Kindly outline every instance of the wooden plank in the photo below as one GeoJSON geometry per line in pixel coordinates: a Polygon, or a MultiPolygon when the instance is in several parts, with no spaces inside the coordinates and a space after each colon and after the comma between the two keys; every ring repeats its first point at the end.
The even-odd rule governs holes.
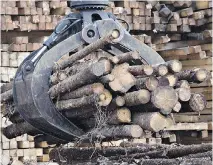
{"type": "Polygon", "coordinates": [[[199,65],[197,66],[204,65],[212,65],[212,62],[213,58],[205,58],[207,59],[197,60],[193,60],[181,61],[183,66],[196,66],[199,65]]]}
{"type": "Polygon", "coordinates": [[[178,123],[176,124],[171,126],[167,128],[164,129],[170,131],[185,130],[208,130],[208,123],[178,123]]]}
{"type": "Polygon", "coordinates": [[[193,40],[189,41],[180,41],[174,42],[163,44],[159,44],[154,46],[153,49],[155,49],[157,51],[161,51],[166,50],[175,49],[183,47],[192,46],[204,44],[211,43],[211,40],[203,40],[205,41],[199,40],[201,41],[196,40],[193,40]]]}
{"type": "Polygon", "coordinates": [[[192,115],[194,116],[187,115],[187,116],[185,115],[173,114],[174,119],[177,124],[179,122],[182,123],[180,122],[185,123],[189,123],[204,122],[208,122],[212,121],[212,115],[192,115]]]}

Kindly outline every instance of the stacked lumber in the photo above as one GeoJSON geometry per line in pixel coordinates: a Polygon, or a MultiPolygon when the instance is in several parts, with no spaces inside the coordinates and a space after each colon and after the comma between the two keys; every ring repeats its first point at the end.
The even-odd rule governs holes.
{"type": "MultiPolygon", "coordinates": [[[[34,138],[34,136],[32,136],[25,134],[22,135],[12,139],[9,139],[2,134],[1,133],[1,138],[2,154],[4,158],[4,162],[7,162],[12,158],[13,163],[14,162],[18,161],[27,162],[48,162],[49,160],[49,151],[56,145],[48,145],[48,144],[44,142],[36,141],[34,138]]],[[[2,128],[8,126],[12,124],[7,118],[3,117],[2,116],[1,122],[1,126],[2,128]]],[[[7,164],[9,163],[4,163],[7,164]]]]}

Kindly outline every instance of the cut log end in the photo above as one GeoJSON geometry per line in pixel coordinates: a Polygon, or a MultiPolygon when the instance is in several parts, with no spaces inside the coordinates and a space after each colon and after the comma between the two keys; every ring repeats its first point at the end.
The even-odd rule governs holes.
{"type": "Polygon", "coordinates": [[[206,80],[208,76],[207,72],[208,73],[205,69],[198,69],[195,74],[196,77],[198,81],[202,82],[206,80]]]}
{"type": "Polygon", "coordinates": [[[178,96],[176,92],[172,87],[167,86],[165,87],[159,87],[155,90],[152,93],[152,95],[151,100],[155,107],[163,111],[164,112],[168,112],[169,114],[176,104],[178,100],[178,96]]]}
{"type": "Polygon", "coordinates": [[[181,106],[182,107],[180,102],[177,102],[173,109],[174,112],[179,112],[181,110],[181,106]]]}
{"type": "Polygon", "coordinates": [[[116,97],[115,101],[117,106],[122,107],[120,106],[124,106],[125,102],[125,99],[123,97],[119,96],[117,97],[116,97]]]}
{"type": "Polygon", "coordinates": [[[131,125],[131,133],[132,137],[137,138],[141,136],[143,132],[142,128],[138,125],[131,125]]]}
{"type": "Polygon", "coordinates": [[[140,113],[134,113],[132,118],[133,122],[134,123],[140,125],[142,128],[143,129],[151,131],[158,132],[161,130],[170,126],[173,124],[172,120],[169,118],[164,117],[164,116],[157,112],[144,113],[138,112],[140,113]]]}
{"type": "Polygon", "coordinates": [[[176,90],[178,94],[179,100],[185,102],[189,101],[191,96],[191,90],[188,88],[180,88],[176,89],[176,90]]]}
{"type": "Polygon", "coordinates": [[[121,123],[130,123],[131,121],[131,113],[129,109],[125,108],[122,108],[117,110],[118,121],[121,123]]]}
{"type": "Polygon", "coordinates": [[[182,69],[182,63],[180,61],[176,60],[172,60],[167,62],[169,71],[172,73],[177,73],[181,71],[182,69]]]}
{"type": "Polygon", "coordinates": [[[112,68],[112,66],[109,60],[102,60],[100,61],[94,65],[92,67],[93,74],[97,76],[102,76],[102,75],[110,72],[112,68]]]}
{"type": "Polygon", "coordinates": [[[189,101],[189,105],[192,110],[196,112],[200,112],[200,111],[204,110],[207,104],[206,100],[204,96],[205,95],[199,94],[192,94],[192,95],[189,101]]]}
{"type": "Polygon", "coordinates": [[[109,105],[112,99],[112,97],[111,93],[107,90],[105,89],[99,96],[99,100],[98,104],[101,106],[105,106],[109,105]]]}
{"type": "Polygon", "coordinates": [[[166,77],[169,81],[169,86],[173,87],[174,85],[175,87],[176,82],[177,84],[178,78],[174,75],[167,75],[166,77]]]}
{"type": "Polygon", "coordinates": [[[190,87],[189,82],[185,80],[182,80],[177,82],[175,87],[178,88],[186,88],[190,89],[190,87]]]}

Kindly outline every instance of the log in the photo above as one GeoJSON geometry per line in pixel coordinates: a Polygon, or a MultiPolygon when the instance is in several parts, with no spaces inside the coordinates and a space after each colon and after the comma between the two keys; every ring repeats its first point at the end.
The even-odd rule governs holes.
{"type": "Polygon", "coordinates": [[[123,97],[125,101],[125,105],[128,106],[133,106],[137,105],[144,104],[148,103],[150,100],[150,92],[148,90],[144,89],[140,90],[132,92],[126,93],[123,97]]]}
{"type": "Polygon", "coordinates": [[[131,60],[135,60],[140,59],[140,56],[138,52],[136,51],[131,52],[133,51],[125,53],[118,55],[117,55],[112,58],[112,62],[115,64],[119,64],[127,62],[127,63],[133,61],[131,60]]]}
{"type": "Polygon", "coordinates": [[[190,100],[191,96],[191,90],[188,88],[177,88],[176,91],[178,95],[179,101],[184,102],[186,102],[190,100]]]}
{"type": "Polygon", "coordinates": [[[57,64],[53,67],[53,71],[55,71],[59,69],[63,69],[69,65],[70,65],[79,60],[85,57],[89,54],[95,51],[100,48],[105,47],[103,46],[109,43],[114,39],[118,37],[119,36],[113,36],[114,34],[111,35],[108,35],[104,37],[99,39],[93,43],[85,47],[79,51],[61,61],[56,63],[57,64]]]}
{"type": "Polygon", "coordinates": [[[169,86],[174,87],[178,80],[178,77],[175,75],[167,75],[166,77],[169,81],[169,86]]]}
{"type": "Polygon", "coordinates": [[[198,158],[192,158],[190,159],[185,160],[183,159],[143,159],[140,161],[140,165],[150,165],[148,164],[153,165],[177,165],[184,164],[182,165],[191,164],[200,164],[211,165],[211,159],[209,158],[202,159],[198,158]]]}
{"type": "Polygon", "coordinates": [[[84,160],[89,160],[93,159],[94,160],[98,158],[101,155],[105,157],[110,157],[115,155],[119,155],[119,156],[123,155],[124,156],[135,153],[140,153],[147,152],[154,149],[155,147],[148,145],[144,145],[146,146],[138,147],[128,147],[130,148],[116,147],[98,148],[94,148],[90,147],[90,148],[85,147],[80,149],[78,148],[64,148],[66,147],[58,148],[54,148],[50,153],[50,157],[52,160],[56,160],[59,162],[61,161],[61,157],[66,157],[66,163],[72,163],[74,159],[75,160],[81,160],[86,161],[84,160]]]}
{"type": "Polygon", "coordinates": [[[189,105],[191,110],[197,112],[199,112],[205,109],[207,104],[207,102],[204,96],[205,95],[199,94],[192,94],[190,99],[189,101],[189,105]]]}
{"type": "Polygon", "coordinates": [[[13,114],[8,116],[9,120],[13,123],[20,123],[25,121],[21,116],[20,114],[16,112],[16,113],[13,114]]]}
{"type": "Polygon", "coordinates": [[[196,68],[195,69],[182,71],[182,72],[175,74],[178,78],[178,80],[186,80],[190,82],[193,82],[200,83],[208,79],[208,71],[204,69],[196,68]]]}
{"type": "Polygon", "coordinates": [[[158,79],[158,86],[169,86],[169,81],[166,77],[162,76],[164,77],[160,77],[156,78],[158,79]]]}
{"type": "Polygon", "coordinates": [[[154,70],[154,74],[157,76],[164,76],[168,73],[168,69],[166,65],[164,64],[160,64],[156,66],[152,66],[154,70]]]}
{"type": "Polygon", "coordinates": [[[108,90],[104,89],[104,90],[100,95],[98,105],[101,106],[108,106],[112,100],[112,96],[110,92],[108,90]]]}
{"type": "Polygon", "coordinates": [[[20,136],[26,133],[29,133],[34,132],[32,133],[37,134],[41,132],[39,131],[28,123],[26,122],[21,122],[23,123],[12,124],[4,128],[3,128],[2,132],[3,131],[2,133],[9,139],[16,138],[14,137],[20,136]]]}
{"type": "Polygon", "coordinates": [[[7,91],[12,89],[13,85],[13,81],[9,82],[11,83],[7,83],[1,86],[0,91],[2,93],[3,93],[7,91]]]}
{"type": "Polygon", "coordinates": [[[182,81],[178,81],[175,86],[177,88],[185,88],[190,89],[190,87],[189,82],[185,80],[180,80],[182,81]]]}
{"type": "Polygon", "coordinates": [[[92,95],[88,96],[84,96],[80,98],[75,99],[61,100],[56,102],[56,108],[59,110],[69,110],[77,108],[84,107],[92,105],[94,105],[100,100],[100,96],[96,95],[92,95]]]}
{"type": "Polygon", "coordinates": [[[62,81],[68,77],[68,74],[63,70],[62,70],[59,72],[52,73],[54,74],[50,76],[50,79],[51,85],[55,85],[61,81],[62,81]]]}
{"type": "Polygon", "coordinates": [[[114,67],[111,73],[115,78],[113,81],[109,82],[109,84],[110,88],[114,91],[118,91],[122,93],[126,93],[129,89],[135,85],[136,79],[133,75],[128,72],[129,64],[125,63],[114,67]]]}
{"type": "Polygon", "coordinates": [[[127,108],[119,108],[121,109],[117,109],[113,111],[110,115],[109,119],[108,124],[115,124],[126,123],[130,123],[131,121],[131,113],[129,109],[127,108]]]}
{"type": "Polygon", "coordinates": [[[107,60],[102,60],[94,64],[88,68],[80,72],[73,76],[69,77],[66,79],[53,86],[49,89],[49,93],[51,98],[54,98],[61,93],[65,93],[65,92],[70,90],[71,91],[76,89],[86,84],[90,83],[94,81],[99,77],[110,72],[111,70],[111,65],[109,61],[107,60]]]}
{"type": "Polygon", "coordinates": [[[0,94],[1,102],[5,102],[13,100],[13,92],[11,88],[10,90],[9,90],[5,92],[0,94]]]}
{"type": "Polygon", "coordinates": [[[146,89],[150,91],[152,91],[156,89],[158,85],[158,79],[156,77],[152,76],[145,78],[138,78],[136,79],[136,83],[135,85],[137,89],[146,89]]]}
{"type": "Polygon", "coordinates": [[[121,138],[129,137],[136,138],[137,138],[141,136],[143,132],[142,128],[138,125],[118,125],[116,126],[106,126],[102,128],[92,135],[95,137],[112,138],[114,137],[121,138]]]}
{"type": "Polygon", "coordinates": [[[66,110],[73,109],[77,108],[90,106],[92,105],[107,106],[111,101],[112,100],[112,96],[109,91],[105,89],[102,93],[98,94],[93,94],[88,96],[84,96],[80,98],[64,100],[57,101],[56,104],[57,109],[62,110],[66,110]]]}
{"type": "Polygon", "coordinates": [[[151,99],[151,101],[156,108],[160,109],[162,113],[166,114],[170,113],[176,104],[177,104],[178,100],[178,96],[174,89],[173,88],[168,86],[164,87],[160,86],[162,87],[159,87],[155,90],[152,92],[151,99]]]}
{"type": "Polygon", "coordinates": [[[171,119],[169,118],[164,117],[164,116],[157,112],[153,112],[145,113],[140,112],[138,113],[133,113],[133,115],[132,120],[134,124],[136,124],[140,125],[143,129],[152,131],[157,132],[166,128],[172,125],[173,123],[171,119]]]}
{"type": "Polygon", "coordinates": [[[135,66],[130,66],[128,69],[128,70],[132,75],[137,76],[149,76],[153,74],[153,68],[149,65],[133,65],[135,66]]]}
{"type": "MultiPolygon", "coordinates": [[[[82,70],[87,68],[96,62],[98,62],[98,59],[94,58],[95,59],[89,59],[88,61],[86,60],[80,61],[75,64],[74,64],[70,67],[68,67],[61,71],[66,71],[64,72],[68,75],[74,75],[82,70]]],[[[86,55],[85,59],[87,57],[86,55]]],[[[88,56],[90,56],[89,54],[88,56]]],[[[59,72],[60,74],[60,71],[59,72]]]]}
{"type": "Polygon", "coordinates": [[[90,95],[95,94],[101,94],[104,90],[104,86],[100,83],[93,83],[95,84],[90,84],[79,88],[73,91],[66,93],[62,96],[61,95],[60,100],[74,99],[79,98],[81,97],[90,95]]]}
{"type": "Polygon", "coordinates": [[[61,111],[62,114],[68,118],[72,120],[74,118],[82,118],[84,119],[95,115],[93,114],[97,112],[97,107],[89,105],[91,106],[89,107],[84,107],[76,108],[71,110],[67,110],[61,111]]]}
{"type": "Polygon", "coordinates": [[[180,61],[176,60],[170,60],[172,61],[167,61],[166,64],[170,73],[177,73],[181,71],[182,69],[182,63],[180,61]]]}
{"type": "Polygon", "coordinates": [[[115,102],[117,106],[121,107],[125,105],[125,100],[122,96],[118,96],[115,98],[115,102]]]}
{"type": "Polygon", "coordinates": [[[177,102],[175,106],[174,106],[172,110],[175,112],[179,112],[180,111],[182,106],[180,102],[177,102]]]}

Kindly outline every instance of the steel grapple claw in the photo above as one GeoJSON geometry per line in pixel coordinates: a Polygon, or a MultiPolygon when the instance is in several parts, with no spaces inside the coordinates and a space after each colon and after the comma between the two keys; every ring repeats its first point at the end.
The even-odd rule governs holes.
{"type": "MultiPolygon", "coordinates": [[[[59,112],[56,108],[48,92],[50,87],[49,80],[56,62],[64,55],[71,52],[84,45],[88,45],[86,47],[77,53],[82,55],[78,57],[84,57],[92,51],[99,49],[106,51],[111,54],[114,55],[131,51],[137,51],[140,55],[142,61],[147,64],[154,64],[163,63],[164,61],[156,52],[146,45],[141,43],[130,35],[119,23],[113,15],[100,10],[84,10],[81,8],[80,14],[76,15],[71,14],[64,19],[73,21],[69,22],[65,21],[65,25],[57,26],[62,28],[63,32],[54,32],[50,39],[44,46],[27,57],[19,68],[14,79],[13,94],[14,101],[18,111],[23,118],[36,129],[44,133],[59,139],[70,141],[83,135],[84,135],[84,132],[59,112]],[[112,39],[106,41],[104,38],[109,35],[112,35],[112,39]],[[64,28],[68,28],[65,31],[64,28]]],[[[68,62],[65,66],[73,64],[68,62]]],[[[80,60],[77,57],[76,60],[80,60]]]]}

